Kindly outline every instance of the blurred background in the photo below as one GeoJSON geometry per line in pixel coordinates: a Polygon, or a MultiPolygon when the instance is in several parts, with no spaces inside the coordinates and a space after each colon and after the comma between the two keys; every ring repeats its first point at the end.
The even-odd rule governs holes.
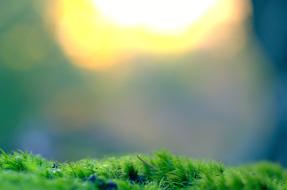
{"type": "Polygon", "coordinates": [[[105,155],[119,155],[138,152],[148,153],[163,148],[178,154],[191,156],[197,158],[220,160],[228,164],[240,164],[263,160],[270,160],[287,166],[287,86],[287,24],[287,2],[283,0],[232,0],[184,0],[180,1],[170,0],[119,0],[0,0],[0,147],[7,151],[20,149],[43,155],[48,158],[60,160],[74,160],[86,157],[100,158],[105,155]]]}

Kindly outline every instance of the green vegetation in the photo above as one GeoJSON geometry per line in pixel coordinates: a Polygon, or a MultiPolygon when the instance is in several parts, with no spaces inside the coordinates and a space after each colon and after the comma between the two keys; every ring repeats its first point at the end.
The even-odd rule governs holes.
{"type": "Polygon", "coordinates": [[[39,156],[21,152],[16,152],[9,154],[1,151],[0,160],[0,189],[14,190],[15,189],[24,189],[78,190],[86,189],[88,190],[99,189],[110,190],[121,189],[126,190],[130,189],[137,190],[141,189],[146,190],[169,189],[212,190],[222,190],[226,189],[239,190],[287,190],[287,172],[277,165],[269,163],[260,163],[252,165],[237,167],[226,167],[220,163],[211,161],[205,162],[191,159],[184,157],[175,156],[165,151],[161,151],[151,156],[127,156],[116,158],[108,158],[101,160],[97,160],[87,159],[76,162],[57,163],[52,161],[48,161],[39,156]]]}

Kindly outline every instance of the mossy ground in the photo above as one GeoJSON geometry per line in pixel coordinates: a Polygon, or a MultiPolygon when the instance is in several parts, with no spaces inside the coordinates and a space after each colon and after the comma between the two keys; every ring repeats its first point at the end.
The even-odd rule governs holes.
{"type": "Polygon", "coordinates": [[[113,157],[101,160],[97,160],[87,159],[76,162],[57,163],[53,161],[46,160],[39,156],[21,152],[16,152],[9,154],[2,152],[0,156],[0,190],[29,189],[74,190],[95,190],[99,189],[110,190],[121,189],[126,190],[133,189],[137,190],[141,189],[146,190],[169,189],[212,190],[223,190],[227,189],[236,190],[278,190],[287,190],[287,172],[277,165],[269,163],[259,163],[252,165],[237,167],[226,167],[221,163],[210,161],[201,161],[189,159],[190,158],[176,156],[164,151],[155,153],[151,156],[137,156],[137,155],[118,157],[113,157]]]}

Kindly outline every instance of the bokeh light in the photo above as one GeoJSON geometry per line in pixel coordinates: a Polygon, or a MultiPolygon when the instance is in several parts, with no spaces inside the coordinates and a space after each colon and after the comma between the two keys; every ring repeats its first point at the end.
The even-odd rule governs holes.
{"type": "Polygon", "coordinates": [[[100,157],[108,154],[145,153],[164,148],[176,153],[199,158],[217,159],[227,163],[240,163],[266,159],[287,164],[287,156],[284,148],[286,143],[286,78],[286,21],[285,0],[263,2],[259,0],[165,0],[123,0],[119,1],[113,0],[9,0],[0,2],[0,148],[9,151],[18,149],[31,151],[56,160],[72,160],[87,157],[100,157]]]}
{"type": "Polygon", "coordinates": [[[80,66],[91,69],[103,69],[126,62],[137,56],[144,55],[181,55],[205,44],[208,36],[212,35],[225,36],[221,32],[217,32],[216,28],[227,27],[229,23],[244,19],[248,12],[248,3],[245,1],[233,0],[235,1],[223,0],[185,1],[143,1],[134,1],[128,0],[122,1],[80,0],[56,0],[52,5],[49,12],[52,16],[52,22],[55,27],[55,34],[67,55],[71,58],[72,62],[80,66]]]}

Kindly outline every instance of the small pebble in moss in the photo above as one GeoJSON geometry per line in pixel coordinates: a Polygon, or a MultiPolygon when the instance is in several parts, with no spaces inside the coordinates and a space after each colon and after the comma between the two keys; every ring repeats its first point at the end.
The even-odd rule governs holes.
{"type": "Polygon", "coordinates": [[[96,175],[92,175],[88,177],[88,181],[94,183],[95,183],[97,179],[96,175]]]}
{"type": "Polygon", "coordinates": [[[53,174],[60,173],[61,171],[60,167],[59,169],[59,164],[57,163],[53,163],[51,171],[53,174]]]}
{"type": "Polygon", "coordinates": [[[118,189],[117,184],[111,181],[107,182],[106,185],[105,190],[117,190],[118,189]]]}
{"type": "Polygon", "coordinates": [[[146,180],[144,176],[140,175],[135,175],[137,176],[133,176],[131,177],[130,175],[130,182],[133,183],[143,184],[146,180]]]}
{"type": "Polygon", "coordinates": [[[57,163],[53,163],[52,167],[53,169],[57,169],[59,166],[59,164],[57,163]]]}
{"type": "Polygon", "coordinates": [[[136,183],[143,184],[146,180],[146,179],[143,175],[139,175],[136,181],[136,183]]]}
{"type": "Polygon", "coordinates": [[[97,187],[102,190],[104,190],[106,186],[106,184],[104,180],[102,179],[97,179],[96,182],[97,187]]]}

